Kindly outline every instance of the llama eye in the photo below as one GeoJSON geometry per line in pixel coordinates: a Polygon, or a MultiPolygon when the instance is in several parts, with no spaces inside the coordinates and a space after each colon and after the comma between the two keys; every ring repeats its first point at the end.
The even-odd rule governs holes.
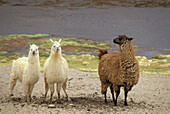
{"type": "Polygon", "coordinates": [[[32,49],[31,50],[32,52],[32,49]]]}
{"type": "Polygon", "coordinates": [[[53,47],[55,47],[54,45],[53,47]]]}
{"type": "Polygon", "coordinates": [[[36,50],[37,52],[37,49],[36,50]]]}

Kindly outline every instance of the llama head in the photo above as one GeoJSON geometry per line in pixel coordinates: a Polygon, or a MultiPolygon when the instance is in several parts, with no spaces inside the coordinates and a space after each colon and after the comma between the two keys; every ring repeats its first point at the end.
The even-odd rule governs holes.
{"type": "Polygon", "coordinates": [[[61,46],[60,42],[61,44],[61,39],[58,41],[53,41],[51,38],[50,40],[52,43],[53,44],[51,48],[51,51],[55,53],[61,52],[61,46]]]}
{"type": "Polygon", "coordinates": [[[35,44],[31,44],[33,45],[30,45],[30,48],[29,55],[31,55],[35,56],[39,54],[38,48],[40,47],[38,46],[35,45],[35,44]]]}
{"type": "Polygon", "coordinates": [[[120,45],[120,46],[127,43],[127,42],[131,42],[133,38],[131,38],[126,35],[119,35],[118,38],[113,39],[113,42],[116,44],[120,45]]]}

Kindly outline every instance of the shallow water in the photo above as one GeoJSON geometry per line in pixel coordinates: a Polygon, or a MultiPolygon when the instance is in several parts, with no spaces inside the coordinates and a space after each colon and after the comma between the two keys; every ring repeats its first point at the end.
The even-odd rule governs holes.
{"type": "MultiPolygon", "coordinates": [[[[116,37],[121,34],[126,34],[134,38],[133,43],[143,49],[148,48],[155,48],[148,54],[156,52],[161,53],[156,49],[170,49],[170,45],[169,44],[170,40],[169,35],[170,37],[170,8],[163,8],[159,7],[155,8],[137,8],[117,7],[95,8],[89,8],[85,7],[72,9],[67,8],[51,7],[43,7],[21,6],[0,6],[0,34],[29,34],[46,33],[53,34],[58,37],[72,37],[81,38],[100,41],[104,41],[108,40],[112,43],[112,39],[116,37]]],[[[166,54],[170,54],[167,51],[166,54]]]]}

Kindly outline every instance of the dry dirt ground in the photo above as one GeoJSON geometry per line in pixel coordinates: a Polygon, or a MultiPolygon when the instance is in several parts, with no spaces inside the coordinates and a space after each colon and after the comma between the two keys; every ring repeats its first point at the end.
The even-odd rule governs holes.
{"type": "MultiPolygon", "coordinates": [[[[24,100],[24,95],[22,85],[18,82],[14,90],[14,95],[9,102],[8,95],[8,90],[9,86],[10,76],[11,67],[1,66],[0,69],[0,113],[4,114],[21,113],[21,114],[26,113],[55,113],[55,114],[60,113],[64,113],[68,114],[75,113],[101,113],[99,114],[106,113],[147,113],[162,114],[166,114],[170,113],[170,76],[164,76],[160,75],[154,76],[140,76],[139,82],[132,90],[128,95],[128,102],[129,106],[124,106],[123,103],[124,98],[123,95],[123,90],[121,90],[120,96],[118,100],[118,106],[114,106],[112,102],[111,97],[110,90],[108,90],[108,102],[107,106],[104,102],[104,98],[102,94],[101,96],[100,89],[100,82],[98,78],[92,78],[91,73],[87,72],[84,72],[76,70],[69,70],[69,81],[67,91],[72,100],[71,102],[66,101],[63,91],[61,92],[62,98],[62,104],[58,104],[56,101],[57,97],[57,93],[55,91],[55,95],[53,99],[53,104],[55,104],[56,108],[48,108],[48,103],[43,101],[44,89],[43,74],[41,74],[40,80],[35,86],[33,93],[33,101],[30,103],[26,103],[24,100]]],[[[49,92],[48,94],[47,102],[49,100],[49,92]]]]}

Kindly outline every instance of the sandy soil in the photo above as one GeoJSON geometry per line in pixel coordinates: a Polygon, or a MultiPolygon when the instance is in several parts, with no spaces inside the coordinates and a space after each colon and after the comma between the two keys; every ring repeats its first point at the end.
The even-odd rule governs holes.
{"type": "MultiPolygon", "coordinates": [[[[72,100],[71,102],[66,101],[62,90],[62,104],[59,104],[56,102],[57,96],[56,92],[53,100],[53,104],[55,104],[56,108],[48,108],[48,103],[43,101],[44,86],[43,77],[42,73],[40,80],[36,85],[33,91],[33,103],[28,103],[24,102],[24,94],[22,89],[22,85],[18,82],[16,86],[14,91],[14,95],[9,102],[8,95],[8,91],[10,76],[11,67],[1,66],[0,69],[0,113],[5,114],[10,113],[65,113],[69,114],[70,113],[101,113],[99,114],[106,113],[146,113],[165,114],[170,112],[170,85],[169,87],[170,80],[170,76],[159,76],[161,75],[153,76],[141,76],[138,84],[133,88],[131,92],[129,92],[128,98],[128,102],[129,106],[124,106],[123,103],[124,98],[122,89],[120,96],[118,100],[118,106],[114,106],[112,102],[111,97],[110,90],[108,90],[108,102],[107,106],[104,102],[104,99],[100,92],[100,82],[98,78],[92,78],[91,73],[74,70],[73,69],[69,70],[69,81],[67,90],[72,100]]],[[[49,100],[49,93],[48,95],[47,101],[49,100]]]]}

